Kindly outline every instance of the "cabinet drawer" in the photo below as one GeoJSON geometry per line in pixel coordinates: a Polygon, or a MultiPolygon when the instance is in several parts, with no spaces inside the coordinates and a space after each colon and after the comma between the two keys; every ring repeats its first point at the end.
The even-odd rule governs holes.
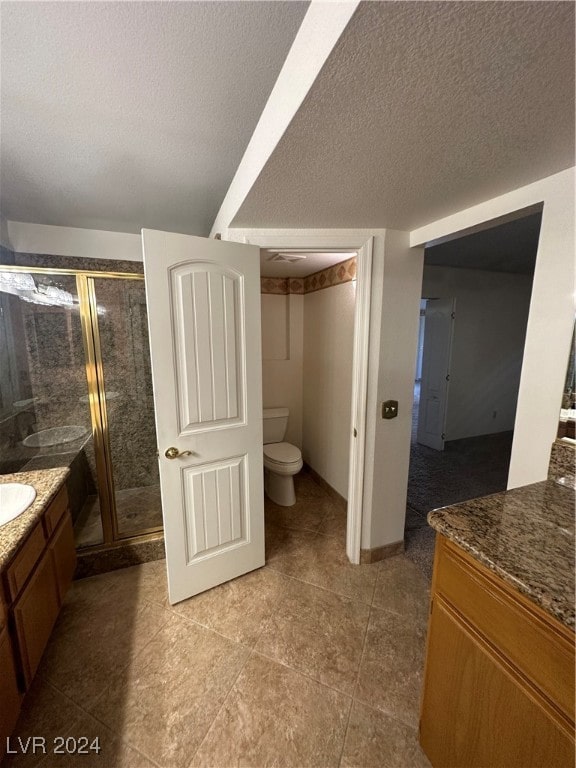
{"type": "Polygon", "coordinates": [[[528,601],[503,582],[461,550],[439,536],[439,549],[437,564],[435,590],[481,633],[495,649],[510,662],[573,724],[574,719],[574,636],[569,630],[536,606],[528,605],[528,601]]]}
{"type": "Polygon", "coordinates": [[[68,507],[68,497],[66,487],[63,487],[46,510],[44,514],[44,523],[47,537],[49,538],[56,529],[61,518],[68,507]]]}
{"type": "Polygon", "coordinates": [[[6,577],[9,596],[12,601],[16,598],[34,568],[44,549],[46,540],[42,525],[38,523],[26,540],[19,552],[6,571],[6,577]]]}
{"type": "Polygon", "coordinates": [[[70,513],[67,511],[61,520],[57,529],[49,546],[53,554],[54,564],[60,602],[62,603],[73,579],[76,563],[76,554],[73,527],[70,513]]]}
{"type": "Polygon", "coordinates": [[[58,614],[60,605],[52,553],[48,549],[41,560],[20,597],[13,607],[13,614],[26,689],[30,686],[58,614]]]}

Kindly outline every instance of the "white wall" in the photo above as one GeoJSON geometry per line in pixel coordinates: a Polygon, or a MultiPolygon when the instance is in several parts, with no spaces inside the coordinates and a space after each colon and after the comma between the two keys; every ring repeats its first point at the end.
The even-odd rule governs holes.
{"type": "Polygon", "coordinates": [[[456,305],[446,428],[446,439],[451,440],[512,430],[514,424],[532,282],[532,276],[433,266],[424,266],[422,296],[426,298],[456,298],[456,305]]]}
{"type": "Polygon", "coordinates": [[[302,449],[303,374],[303,338],[304,296],[295,294],[284,295],[261,294],[262,320],[262,345],[263,349],[262,376],[263,407],[287,406],[290,410],[289,424],[286,440],[302,449]]]}
{"type": "Polygon", "coordinates": [[[12,250],[19,253],[31,253],[78,257],[137,261],[142,261],[142,244],[140,235],[127,233],[45,225],[8,221],[6,228],[12,250]]]}
{"type": "Polygon", "coordinates": [[[303,438],[303,459],[342,496],[347,499],[350,441],[355,291],[356,282],[352,281],[304,295],[303,438]]]}
{"type": "Polygon", "coordinates": [[[12,248],[8,232],[8,227],[7,222],[4,218],[0,216],[0,246],[7,248],[12,251],[12,248]]]}
{"type": "Polygon", "coordinates": [[[418,337],[423,261],[423,248],[409,248],[409,233],[391,230],[380,231],[374,238],[370,334],[370,349],[362,537],[362,549],[374,549],[403,540],[409,464],[412,408],[418,337]],[[398,417],[384,421],[381,416],[381,403],[388,399],[396,399],[399,403],[398,417]]]}

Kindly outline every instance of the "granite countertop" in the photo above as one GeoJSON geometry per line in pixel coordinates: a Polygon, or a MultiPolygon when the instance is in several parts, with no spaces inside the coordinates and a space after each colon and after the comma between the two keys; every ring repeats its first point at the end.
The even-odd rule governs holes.
{"type": "Polygon", "coordinates": [[[575,628],[574,543],[575,523],[574,519],[575,499],[574,490],[551,480],[542,482],[434,510],[428,514],[428,522],[435,530],[461,547],[519,591],[568,627],[575,628]]]}
{"type": "Polygon", "coordinates": [[[18,549],[21,543],[31,531],[36,523],[41,517],[46,508],[62,486],[69,473],[69,468],[59,468],[0,475],[0,483],[18,482],[32,485],[36,490],[36,498],[30,507],[13,520],[0,527],[0,571],[4,570],[18,549]]]}

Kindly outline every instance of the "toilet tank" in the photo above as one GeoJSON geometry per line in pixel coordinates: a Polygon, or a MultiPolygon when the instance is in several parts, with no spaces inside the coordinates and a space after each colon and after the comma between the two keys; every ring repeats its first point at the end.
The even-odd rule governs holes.
{"type": "Polygon", "coordinates": [[[285,407],[263,409],[263,440],[264,444],[282,442],[286,432],[288,421],[289,409],[285,407]]]}

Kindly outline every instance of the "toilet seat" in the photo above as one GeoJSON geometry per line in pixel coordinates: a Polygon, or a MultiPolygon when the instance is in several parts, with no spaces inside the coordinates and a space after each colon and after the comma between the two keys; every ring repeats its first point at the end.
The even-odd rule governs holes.
{"type": "Polygon", "coordinates": [[[265,444],[263,451],[263,459],[264,467],[273,472],[280,475],[292,475],[296,474],[302,469],[303,463],[300,449],[289,443],[277,443],[265,444]]]}
{"type": "Polygon", "coordinates": [[[279,443],[273,443],[265,444],[263,448],[264,456],[266,458],[272,463],[287,464],[296,463],[301,460],[301,452],[299,448],[287,442],[281,442],[279,443]]]}

